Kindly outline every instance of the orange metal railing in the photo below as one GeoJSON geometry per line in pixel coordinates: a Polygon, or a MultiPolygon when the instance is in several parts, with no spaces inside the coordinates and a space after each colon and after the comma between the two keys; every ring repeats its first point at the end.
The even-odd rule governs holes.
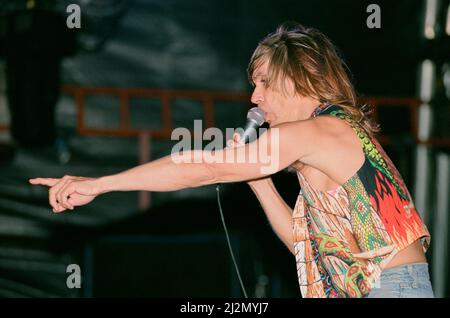
{"type": "Polygon", "coordinates": [[[249,95],[246,93],[224,92],[196,91],[169,90],[157,89],[129,88],[94,87],[64,86],[64,93],[74,96],[77,110],[77,132],[82,135],[99,136],[110,136],[123,137],[138,136],[144,132],[153,138],[162,139],[169,139],[173,129],[171,111],[172,107],[171,103],[174,99],[178,99],[182,98],[200,101],[203,107],[204,121],[206,127],[212,127],[215,125],[214,114],[214,102],[222,101],[247,102],[250,107],[249,95]],[[114,128],[89,128],[85,126],[85,97],[94,95],[99,95],[116,96],[120,102],[120,127],[114,128]],[[129,99],[138,97],[159,99],[162,107],[161,129],[132,129],[130,123],[130,110],[129,99]]]}
{"type": "MultiPolygon", "coordinates": [[[[203,107],[205,127],[211,127],[215,126],[214,117],[214,106],[216,101],[226,101],[247,102],[250,108],[250,94],[241,92],[224,92],[171,90],[140,88],[85,87],[83,86],[72,86],[68,85],[63,87],[65,93],[74,96],[77,109],[77,132],[82,135],[99,136],[114,136],[121,137],[134,136],[136,137],[144,133],[156,139],[169,139],[172,131],[171,101],[177,98],[185,98],[200,101],[203,107]],[[116,96],[120,102],[120,114],[121,122],[120,127],[114,128],[89,128],[85,126],[85,97],[92,95],[99,95],[116,96]],[[162,106],[162,116],[161,121],[163,125],[161,129],[134,129],[130,128],[129,116],[129,100],[136,97],[153,98],[159,98],[162,106]]],[[[422,102],[418,99],[410,98],[388,97],[364,97],[361,102],[374,106],[374,117],[378,123],[379,108],[383,106],[394,107],[407,107],[409,111],[410,125],[410,132],[417,144],[424,144],[438,146],[450,147],[450,138],[431,138],[425,141],[418,138],[418,109],[422,102]]],[[[379,137],[381,144],[388,144],[392,141],[388,135],[380,135],[379,137]]]]}
{"type": "MultiPolygon", "coordinates": [[[[409,125],[411,134],[416,144],[423,144],[431,146],[450,148],[450,138],[446,137],[433,137],[426,140],[420,140],[418,133],[418,114],[419,108],[422,103],[422,101],[418,99],[410,98],[386,97],[366,97],[361,99],[361,103],[366,103],[373,106],[374,110],[374,120],[379,123],[379,111],[380,107],[404,107],[408,108],[410,121],[409,125]]],[[[381,143],[385,145],[391,143],[391,137],[382,134],[377,137],[381,143]]]]}
{"type": "MultiPolygon", "coordinates": [[[[221,92],[199,91],[166,90],[160,89],[126,88],[98,87],[88,87],[72,86],[66,85],[63,89],[65,93],[73,96],[75,100],[77,119],[76,130],[78,134],[88,136],[136,137],[139,138],[139,163],[142,164],[151,160],[151,143],[152,139],[170,139],[173,130],[172,121],[172,101],[181,98],[199,101],[202,102],[205,127],[215,127],[215,103],[219,101],[244,102],[251,106],[249,94],[245,93],[221,92]],[[115,96],[119,99],[120,119],[120,126],[116,128],[107,128],[85,127],[85,119],[86,96],[98,95],[115,96]],[[162,127],[158,129],[137,129],[131,128],[130,117],[130,98],[137,98],[135,97],[159,99],[162,110],[162,127]]],[[[139,209],[144,210],[148,209],[150,205],[150,193],[142,191],[139,195],[139,209]]]]}
{"type": "MultiPolygon", "coordinates": [[[[87,87],[81,86],[65,85],[62,90],[65,94],[73,96],[75,100],[77,119],[76,132],[81,135],[92,136],[137,137],[144,133],[155,139],[169,139],[173,128],[172,125],[171,104],[172,100],[182,98],[196,100],[202,103],[203,107],[204,119],[205,127],[211,127],[215,126],[214,117],[215,101],[224,101],[247,102],[250,108],[250,94],[241,92],[220,92],[184,90],[171,90],[144,88],[87,87]],[[115,96],[120,100],[120,126],[116,128],[108,128],[86,127],[85,120],[86,97],[94,95],[115,96]],[[131,128],[130,121],[130,108],[129,99],[137,97],[159,99],[162,107],[162,116],[161,120],[162,126],[160,129],[137,129],[131,128]]],[[[394,107],[407,107],[409,111],[410,125],[410,132],[417,144],[425,144],[435,146],[450,147],[450,138],[431,138],[425,141],[418,138],[418,109],[422,102],[418,99],[410,98],[386,97],[364,97],[361,102],[374,106],[374,117],[378,123],[379,108],[383,106],[394,107]]],[[[387,144],[391,142],[391,137],[384,135],[379,135],[380,143],[387,144]]],[[[0,124],[0,131],[7,131],[9,126],[0,124]]]]}

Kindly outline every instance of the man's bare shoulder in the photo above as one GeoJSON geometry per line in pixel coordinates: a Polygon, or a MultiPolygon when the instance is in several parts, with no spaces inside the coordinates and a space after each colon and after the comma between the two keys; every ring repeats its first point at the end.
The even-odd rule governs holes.
{"type": "Polygon", "coordinates": [[[316,125],[318,130],[319,130],[324,134],[332,136],[342,136],[342,134],[348,135],[352,135],[354,134],[352,129],[347,122],[339,118],[329,115],[320,116],[310,119],[311,123],[312,122],[316,125]]]}
{"type": "Polygon", "coordinates": [[[296,139],[304,135],[304,141],[314,143],[325,143],[341,141],[345,139],[356,140],[356,136],[351,127],[344,121],[338,118],[331,116],[322,116],[308,119],[289,122],[273,126],[272,128],[279,128],[285,131],[285,136],[296,139]]]}
{"type": "Polygon", "coordinates": [[[317,169],[328,175],[335,180],[345,180],[346,177],[358,170],[364,160],[364,155],[359,138],[347,122],[338,118],[331,116],[321,116],[305,120],[292,122],[285,124],[291,128],[287,134],[292,144],[301,147],[306,147],[308,150],[303,157],[298,159],[302,163],[308,165],[317,169]]]}

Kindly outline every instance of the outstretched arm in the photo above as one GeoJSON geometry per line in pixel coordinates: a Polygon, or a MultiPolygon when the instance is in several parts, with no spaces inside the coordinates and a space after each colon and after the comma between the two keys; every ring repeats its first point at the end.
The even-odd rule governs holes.
{"type": "Polygon", "coordinates": [[[73,209],[74,205],[82,205],[70,200],[75,196],[88,196],[93,197],[111,191],[171,191],[217,183],[236,182],[250,180],[270,175],[285,168],[295,161],[314,152],[315,142],[311,142],[315,133],[313,121],[305,121],[282,124],[270,129],[254,142],[237,148],[227,148],[213,152],[200,150],[186,151],[181,154],[169,155],[154,161],[141,165],[120,173],[95,179],[66,176],[60,179],[39,178],[31,179],[30,183],[37,185],[45,185],[51,187],[49,194],[49,200],[55,212],[60,212],[66,209],[73,209]],[[239,158],[239,154],[244,154],[244,158],[239,158]]]}

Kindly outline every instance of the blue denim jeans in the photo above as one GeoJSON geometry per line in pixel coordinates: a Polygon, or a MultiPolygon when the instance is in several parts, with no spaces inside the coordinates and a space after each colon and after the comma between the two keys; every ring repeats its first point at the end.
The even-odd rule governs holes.
{"type": "Polygon", "coordinates": [[[386,269],[382,271],[379,281],[375,285],[367,297],[368,298],[434,298],[434,294],[432,288],[429,275],[427,263],[415,263],[413,264],[408,264],[386,269]]]}

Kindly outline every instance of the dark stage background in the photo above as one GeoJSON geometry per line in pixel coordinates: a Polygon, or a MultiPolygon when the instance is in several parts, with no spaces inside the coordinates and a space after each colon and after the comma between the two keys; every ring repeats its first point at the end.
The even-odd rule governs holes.
{"type": "MultiPolygon", "coordinates": [[[[89,205],[67,213],[53,214],[47,202],[47,189],[28,186],[27,179],[38,176],[59,177],[65,175],[100,176],[118,172],[138,164],[139,140],[133,137],[81,135],[76,129],[77,115],[74,96],[61,88],[65,85],[89,87],[144,88],[237,92],[251,92],[245,69],[250,57],[260,40],[285,20],[294,20],[322,31],[337,45],[351,72],[357,91],[363,96],[379,96],[419,98],[420,66],[424,59],[434,60],[436,67],[435,93],[431,103],[435,110],[433,120],[433,137],[449,137],[448,68],[446,85],[442,79],[450,54],[444,23],[449,1],[440,1],[441,12],[436,23],[441,23],[434,41],[422,36],[427,1],[413,0],[375,1],[381,8],[381,29],[368,29],[366,7],[374,1],[228,0],[132,0],[128,1],[110,0],[77,2],[81,5],[81,29],[66,29],[66,5],[77,1],[0,1],[0,90],[0,123],[9,125],[16,119],[16,130],[3,130],[0,171],[0,297],[241,297],[242,293],[229,255],[217,205],[215,186],[165,193],[151,193],[151,207],[142,212],[138,207],[138,193],[112,193],[101,196],[89,205]],[[79,264],[82,275],[81,288],[67,288],[68,264],[79,264]],[[14,100],[16,116],[6,106],[14,100]]],[[[243,280],[250,297],[300,297],[294,258],[273,233],[257,200],[246,184],[227,184],[221,186],[222,205],[243,280]]],[[[421,167],[418,163],[418,147],[408,123],[411,115],[405,108],[379,107],[382,133],[393,140],[386,148],[413,193],[421,167]]],[[[119,99],[109,95],[93,95],[86,98],[86,126],[91,127],[118,127],[120,123],[119,99]]],[[[448,144],[427,147],[429,177],[424,188],[431,193],[425,205],[427,226],[433,232],[439,206],[434,197],[439,156],[445,156],[448,171],[448,144]]],[[[161,128],[161,110],[158,99],[132,98],[130,118],[135,128],[161,128]]],[[[172,103],[173,127],[193,127],[193,120],[203,118],[201,103],[189,98],[180,98],[172,103]]],[[[236,127],[244,124],[249,102],[223,103],[217,105],[216,122],[218,127],[236,127]]],[[[276,186],[289,205],[294,206],[299,187],[295,174],[284,171],[274,176],[276,186]]],[[[154,138],[151,142],[151,160],[169,154],[175,141],[154,138]]],[[[439,296],[448,296],[448,275],[440,272],[438,277],[445,282],[439,296]]],[[[440,241],[447,250],[448,236],[446,231],[440,241]]],[[[448,256],[444,256],[444,273],[448,273],[448,256]]],[[[434,241],[428,256],[432,268],[434,241]]],[[[448,176],[440,186],[449,186],[448,176]]],[[[448,228],[448,217],[443,221],[448,228]]]]}

